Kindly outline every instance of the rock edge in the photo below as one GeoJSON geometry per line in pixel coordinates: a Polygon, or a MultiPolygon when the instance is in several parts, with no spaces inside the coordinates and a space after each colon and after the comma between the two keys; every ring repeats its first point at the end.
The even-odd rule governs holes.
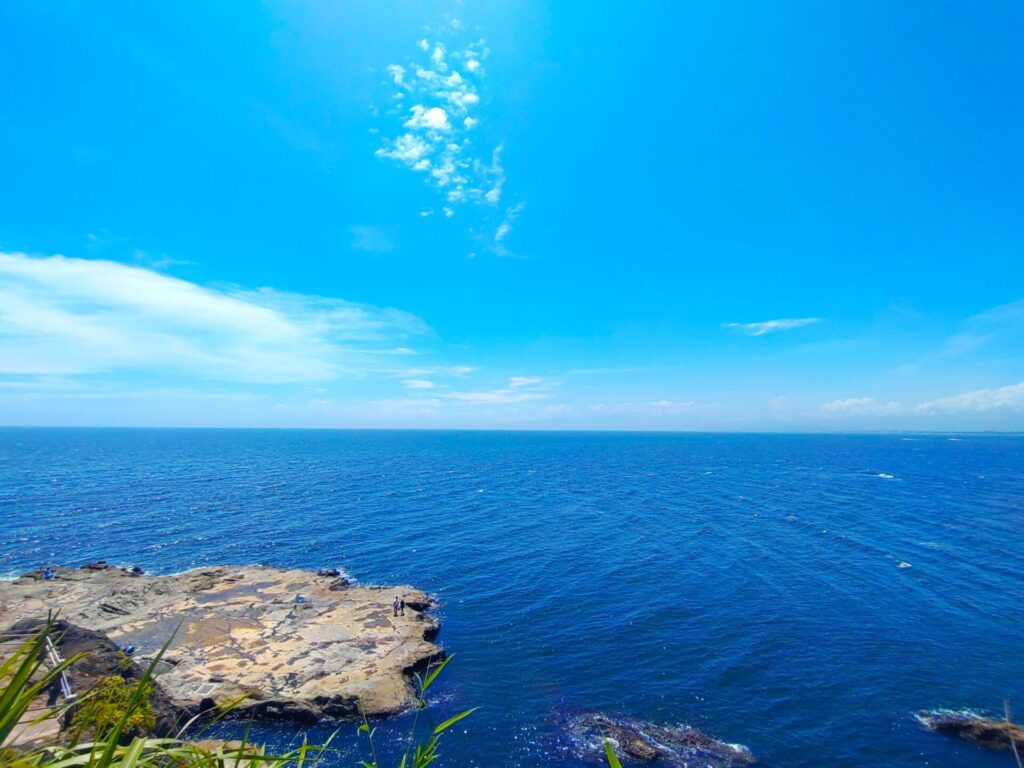
{"type": "Polygon", "coordinates": [[[255,566],[202,568],[175,575],[151,576],[98,563],[77,569],[55,568],[49,581],[39,571],[0,584],[0,631],[27,620],[37,621],[55,610],[66,622],[104,634],[120,647],[135,646],[135,659],[145,666],[169,639],[170,644],[157,670],[157,679],[176,709],[184,716],[246,697],[236,706],[239,714],[313,721],[323,718],[353,717],[363,710],[368,716],[394,714],[414,705],[413,673],[444,657],[444,650],[434,643],[441,625],[429,611],[436,604],[429,594],[407,587],[352,587],[334,571],[312,572],[255,566]],[[396,596],[405,601],[405,615],[393,616],[392,602],[396,596]]]}

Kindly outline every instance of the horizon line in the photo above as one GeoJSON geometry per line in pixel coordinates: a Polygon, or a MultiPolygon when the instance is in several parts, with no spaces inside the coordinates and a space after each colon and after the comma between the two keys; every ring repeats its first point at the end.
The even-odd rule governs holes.
{"type": "Polygon", "coordinates": [[[557,429],[549,428],[447,427],[345,427],[323,426],[238,426],[130,425],[8,425],[0,424],[0,430],[150,430],[259,431],[414,432],[435,432],[439,433],[458,432],[529,433],[569,434],[578,433],[688,435],[871,435],[916,435],[931,436],[954,435],[994,436],[1024,436],[1024,430],[899,430],[811,430],[735,429],[667,429],[569,428],[557,429]]]}

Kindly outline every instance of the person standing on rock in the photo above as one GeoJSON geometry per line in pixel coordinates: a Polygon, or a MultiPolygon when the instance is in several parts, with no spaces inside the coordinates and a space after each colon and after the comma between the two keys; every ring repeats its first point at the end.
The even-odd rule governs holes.
{"type": "Polygon", "coordinates": [[[397,594],[393,601],[393,616],[396,617],[399,615],[399,612],[403,605],[403,602],[397,594]]]}

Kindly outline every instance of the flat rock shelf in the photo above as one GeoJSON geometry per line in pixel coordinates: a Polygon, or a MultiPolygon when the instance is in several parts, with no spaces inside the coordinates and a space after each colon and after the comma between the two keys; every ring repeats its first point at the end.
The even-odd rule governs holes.
{"type": "Polygon", "coordinates": [[[136,659],[145,665],[167,641],[171,642],[157,670],[158,682],[181,713],[193,713],[247,696],[237,707],[240,714],[307,720],[356,716],[361,710],[370,716],[398,713],[414,704],[413,674],[445,656],[435,641],[440,623],[429,612],[435,603],[428,594],[406,587],[352,587],[335,572],[314,573],[257,566],[203,568],[174,575],[150,576],[98,563],[78,569],[56,568],[49,580],[39,571],[0,584],[0,630],[28,620],[39,621],[55,610],[66,622],[103,633],[121,647],[134,646],[136,659]],[[392,615],[395,596],[405,601],[404,615],[392,615]]]}

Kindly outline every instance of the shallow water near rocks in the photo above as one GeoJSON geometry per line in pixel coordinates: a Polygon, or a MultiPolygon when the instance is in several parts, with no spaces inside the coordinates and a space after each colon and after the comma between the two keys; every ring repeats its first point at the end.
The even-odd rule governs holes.
{"type": "MultiPolygon", "coordinates": [[[[441,642],[455,653],[427,719],[477,705],[483,708],[454,728],[443,749],[445,765],[585,765],[559,727],[567,711],[601,711],[655,723],[687,724],[721,740],[745,744],[767,766],[1006,766],[1013,757],[928,733],[913,715],[919,710],[944,707],[998,710],[1007,695],[1024,714],[1024,438],[1009,436],[692,435],[575,433],[0,429],[0,574],[13,575],[47,562],[74,565],[101,558],[164,573],[210,564],[262,563],[284,567],[342,567],[362,583],[408,583],[433,592],[443,601],[441,642]]],[[[354,724],[339,734],[336,765],[353,765],[360,754],[354,724]]],[[[254,735],[283,747],[302,737],[288,725],[258,727],[254,735]]],[[[380,751],[395,755],[405,717],[382,725],[380,751]]],[[[313,728],[310,738],[326,738],[335,726],[313,728]]]]}

